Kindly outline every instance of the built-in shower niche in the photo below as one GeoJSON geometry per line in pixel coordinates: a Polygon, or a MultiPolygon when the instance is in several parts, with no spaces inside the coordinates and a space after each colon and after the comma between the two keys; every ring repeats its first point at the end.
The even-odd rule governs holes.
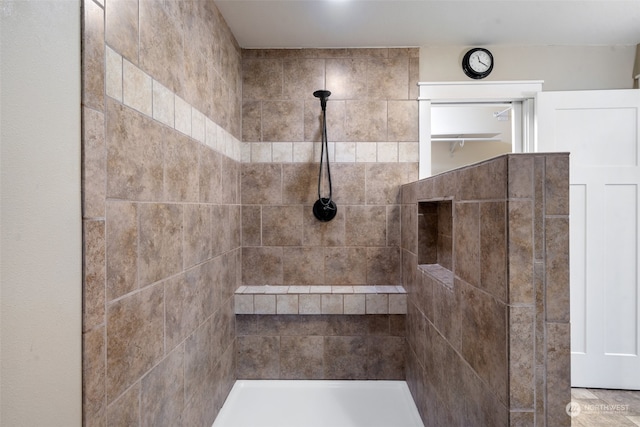
{"type": "Polygon", "coordinates": [[[451,286],[453,285],[452,259],[453,229],[452,200],[442,200],[440,201],[418,202],[418,263],[420,268],[430,273],[445,284],[451,286]]]}

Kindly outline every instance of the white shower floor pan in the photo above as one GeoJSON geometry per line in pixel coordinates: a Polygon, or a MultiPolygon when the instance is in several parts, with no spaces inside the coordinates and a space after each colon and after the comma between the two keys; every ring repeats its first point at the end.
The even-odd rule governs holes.
{"type": "Polygon", "coordinates": [[[406,382],[402,381],[336,381],[314,380],[237,380],[212,427],[424,427],[406,382]]]}

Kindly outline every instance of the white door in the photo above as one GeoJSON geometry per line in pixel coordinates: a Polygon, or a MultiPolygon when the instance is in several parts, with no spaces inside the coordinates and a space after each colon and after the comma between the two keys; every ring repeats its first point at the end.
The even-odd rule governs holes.
{"type": "Polygon", "coordinates": [[[562,151],[570,153],[570,262],[572,386],[601,388],[640,389],[640,290],[638,278],[639,256],[639,187],[640,181],[639,154],[640,116],[640,90],[609,90],[605,91],[540,92],[536,104],[538,132],[536,152],[562,151]]]}

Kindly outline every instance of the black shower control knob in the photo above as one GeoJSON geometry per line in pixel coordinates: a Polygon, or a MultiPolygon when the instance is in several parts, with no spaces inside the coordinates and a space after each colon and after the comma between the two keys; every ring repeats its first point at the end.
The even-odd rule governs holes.
{"type": "Polygon", "coordinates": [[[316,201],[313,207],[313,211],[314,215],[319,221],[326,222],[330,221],[336,216],[337,212],[337,207],[334,201],[325,198],[321,198],[316,201]]]}

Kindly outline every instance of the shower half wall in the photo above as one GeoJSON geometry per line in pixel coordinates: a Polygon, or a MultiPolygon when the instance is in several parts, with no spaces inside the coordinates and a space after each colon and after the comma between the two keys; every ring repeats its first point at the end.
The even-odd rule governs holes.
{"type": "Polygon", "coordinates": [[[570,426],[571,420],[564,409],[570,400],[569,247],[569,154],[513,154],[499,157],[403,186],[402,225],[403,281],[408,294],[407,335],[407,382],[426,425],[479,425],[504,426],[509,425],[570,426]]]}

